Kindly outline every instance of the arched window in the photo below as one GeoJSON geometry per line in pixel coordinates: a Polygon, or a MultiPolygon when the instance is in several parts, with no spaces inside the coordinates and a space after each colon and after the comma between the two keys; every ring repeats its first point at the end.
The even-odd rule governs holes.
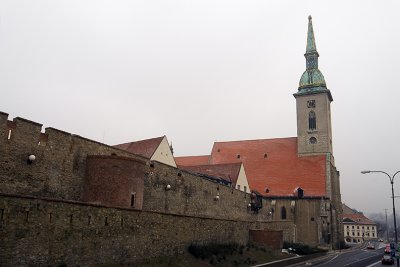
{"type": "Polygon", "coordinates": [[[286,208],[283,206],[281,209],[281,219],[284,220],[286,219],[286,208]]]}
{"type": "Polygon", "coordinates": [[[315,130],[316,128],[316,116],[314,111],[310,111],[309,114],[309,130],[315,130]]]}

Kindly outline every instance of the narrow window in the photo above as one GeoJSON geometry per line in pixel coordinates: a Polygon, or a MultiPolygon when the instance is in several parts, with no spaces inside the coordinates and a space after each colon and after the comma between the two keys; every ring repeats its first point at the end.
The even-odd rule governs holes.
{"type": "Polygon", "coordinates": [[[135,206],[136,194],[137,193],[132,193],[131,196],[131,207],[134,207],[135,206]]]}
{"type": "Polygon", "coordinates": [[[247,186],[244,186],[244,192],[247,192],[247,186]]]}
{"type": "Polygon", "coordinates": [[[11,138],[12,130],[10,129],[8,133],[8,140],[12,139],[11,138]]]}
{"type": "Polygon", "coordinates": [[[310,111],[309,114],[309,130],[315,130],[316,128],[316,116],[314,111],[310,111]]]}
{"type": "Polygon", "coordinates": [[[281,219],[284,220],[286,219],[286,208],[283,206],[281,209],[281,219]]]}
{"type": "Polygon", "coordinates": [[[237,185],[237,189],[240,190],[240,185],[237,185]]]}
{"type": "Polygon", "coordinates": [[[91,225],[91,216],[89,214],[88,219],[88,225],[91,225]]]}
{"type": "Polygon", "coordinates": [[[52,223],[52,213],[50,211],[49,216],[49,223],[52,223]]]}

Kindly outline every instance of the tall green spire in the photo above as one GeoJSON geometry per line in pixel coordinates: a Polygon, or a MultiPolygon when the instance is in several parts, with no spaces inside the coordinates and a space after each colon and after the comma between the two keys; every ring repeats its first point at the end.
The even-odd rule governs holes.
{"type": "Polygon", "coordinates": [[[307,44],[306,49],[306,53],[315,52],[317,52],[315,41],[314,33],[313,29],[312,20],[311,14],[308,18],[309,21],[308,26],[307,44]]]}
{"type": "Polygon", "coordinates": [[[306,59],[306,69],[302,75],[299,84],[298,92],[294,95],[311,94],[323,92],[327,92],[331,101],[332,101],[332,97],[329,90],[327,88],[325,80],[323,75],[318,68],[318,59],[319,55],[317,51],[314,33],[312,21],[312,17],[310,15],[308,18],[308,28],[307,39],[306,52],[304,55],[306,59]]]}

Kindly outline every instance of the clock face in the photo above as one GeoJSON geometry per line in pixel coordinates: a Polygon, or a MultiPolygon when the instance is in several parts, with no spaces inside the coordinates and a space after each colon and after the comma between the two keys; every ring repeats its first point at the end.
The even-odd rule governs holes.
{"type": "Polygon", "coordinates": [[[307,103],[307,107],[310,108],[315,108],[316,105],[315,100],[308,100],[307,103]]]}
{"type": "Polygon", "coordinates": [[[315,137],[311,137],[309,140],[310,144],[316,144],[317,143],[317,139],[315,137]]]}

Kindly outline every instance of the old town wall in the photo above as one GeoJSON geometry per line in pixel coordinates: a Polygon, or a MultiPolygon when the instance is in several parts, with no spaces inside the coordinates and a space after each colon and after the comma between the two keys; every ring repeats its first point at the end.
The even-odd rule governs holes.
{"type": "Polygon", "coordinates": [[[0,192],[17,194],[38,196],[72,200],[82,200],[86,169],[86,159],[87,155],[109,155],[114,154],[127,157],[141,159],[140,157],[112,147],[68,133],[52,128],[46,128],[44,133],[41,132],[42,126],[41,124],[17,117],[12,121],[8,121],[8,114],[0,112],[0,192]],[[30,165],[28,159],[29,155],[35,155],[35,160],[30,165]]]}
{"type": "Polygon", "coordinates": [[[69,266],[97,266],[103,264],[129,264],[141,259],[165,255],[171,255],[179,253],[186,253],[189,244],[216,242],[221,243],[235,242],[239,244],[245,244],[249,241],[249,229],[281,229],[286,232],[293,228],[292,222],[262,222],[239,220],[224,220],[198,216],[173,215],[164,213],[105,207],[91,204],[68,201],[42,199],[34,197],[25,197],[0,194],[0,249],[1,253],[0,266],[44,266],[65,264],[69,266]]]}

